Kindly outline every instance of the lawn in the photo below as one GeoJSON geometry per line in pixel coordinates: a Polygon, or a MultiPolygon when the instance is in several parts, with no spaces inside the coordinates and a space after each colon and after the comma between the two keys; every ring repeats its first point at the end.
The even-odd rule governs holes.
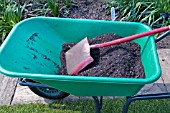
{"type": "MultiPolygon", "coordinates": [[[[60,102],[62,101],[57,101],[53,103],[48,105],[42,104],[27,104],[23,105],[5,106],[0,106],[0,113],[13,113],[11,112],[20,113],[94,113],[95,111],[94,103],[92,99],[83,99],[79,100],[69,101],[60,102]]],[[[170,98],[168,99],[160,99],[148,100],[136,101],[134,102],[130,105],[128,113],[168,113],[170,110],[170,98]]],[[[103,102],[103,107],[101,111],[101,113],[121,113],[125,100],[124,98],[116,98],[114,99],[104,99],[103,102]]]]}

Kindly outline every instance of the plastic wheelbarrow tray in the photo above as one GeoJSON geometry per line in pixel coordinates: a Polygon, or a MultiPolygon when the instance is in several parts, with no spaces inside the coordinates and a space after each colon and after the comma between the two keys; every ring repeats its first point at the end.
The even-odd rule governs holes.
{"type": "Polygon", "coordinates": [[[147,31],[152,30],[147,26],[141,23],[129,22],[123,22],[100,20],[71,19],[65,18],[41,17],[36,17],[25,20],[17,24],[12,30],[0,48],[0,72],[6,76],[15,77],[19,77],[32,79],[36,81],[53,87],[77,96],[130,96],[134,95],[146,84],[151,83],[155,81],[159,78],[161,74],[161,70],[156,49],[155,41],[153,36],[149,36],[134,40],[134,42],[138,43],[141,47],[141,58],[145,73],[146,77],[145,79],[133,78],[120,78],[102,77],[76,76],[60,75],[56,75],[58,68],[61,65],[59,56],[62,48],[62,44],[68,42],[78,42],[82,39],[87,36],[90,38],[106,33],[115,33],[123,37],[147,31]]]}

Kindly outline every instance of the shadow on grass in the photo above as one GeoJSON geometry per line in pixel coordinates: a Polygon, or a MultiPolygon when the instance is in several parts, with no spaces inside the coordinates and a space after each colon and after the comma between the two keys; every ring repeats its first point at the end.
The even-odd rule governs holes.
{"type": "MultiPolygon", "coordinates": [[[[170,111],[170,98],[168,99],[161,99],[147,100],[143,100],[132,102],[132,103],[129,108],[128,113],[166,113],[170,111]]],[[[75,113],[95,113],[95,108],[94,101],[91,99],[78,99],[80,100],[68,101],[57,101],[51,104],[49,104],[49,107],[52,109],[54,109],[59,110],[57,109],[64,110],[69,110],[75,113]]],[[[116,98],[112,99],[104,99],[103,102],[103,106],[101,112],[102,113],[121,113],[122,111],[125,100],[125,98],[116,98]]]]}
{"type": "MultiPolygon", "coordinates": [[[[91,99],[77,99],[79,100],[67,101],[57,101],[48,105],[36,103],[19,105],[7,106],[0,106],[0,113],[14,113],[12,112],[19,113],[95,113],[95,109],[93,100],[91,99]]],[[[159,99],[147,100],[143,100],[132,102],[132,103],[129,108],[128,113],[169,113],[170,109],[170,98],[166,99],[159,99]]],[[[113,99],[104,99],[103,102],[103,107],[101,111],[101,113],[121,113],[125,100],[125,98],[115,98],[113,99]]]]}

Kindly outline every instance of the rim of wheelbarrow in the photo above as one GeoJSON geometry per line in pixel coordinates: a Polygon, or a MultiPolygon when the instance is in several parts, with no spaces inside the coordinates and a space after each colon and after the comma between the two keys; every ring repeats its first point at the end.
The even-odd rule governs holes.
{"type": "MultiPolygon", "coordinates": [[[[43,76],[48,74],[37,74],[21,73],[17,73],[4,70],[3,72],[1,71],[3,73],[1,74],[7,75],[13,77],[17,77],[17,78],[21,77],[26,78],[37,80],[48,80],[65,81],[86,82],[104,83],[109,83],[126,84],[140,84],[144,85],[146,82],[147,84],[151,83],[159,78],[159,76],[155,78],[156,77],[151,77],[146,79],[138,78],[111,78],[111,76],[108,80],[108,77],[97,77],[87,76],[89,77],[74,76],[70,77],[66,75],[58,75],[60,76],[53,75],[43,76]]],[[[159,72],[154,75],[152,76],[155,76],[160,73],[159,72]]],[[[3,69],[0,69],[0,71],[1,70],[3,69]]]]}
{"type": "MultiPolygon", "coordinates": [[[[26,73],[20,73],[12,71],[9,71],[5,69],[0,65],[0,73],[13,77],[19,77],[32,79],[36,80],[51,80],[64,81],[68,81],[83,82],[87,82],[104,83],[109,83],[126,84],[147,84],[152,83],[158,79],[159,79],[161,74],[161,70],[159,62],[159,59],[156,58],[157,54],[154,54],[154,58],[156,62],[156,70],[155,74],[150,77],[146,79],[140,78],[119,78],[109,77],[109,80],[108,77],[102,77],[86,76],[71,76],[71,77],[67,75],[62,75],[56,76],[56,74],[40,74],[32,73],[34,74],[26,73]],[[44,76],[44,75],[48,75],[49,76],[44,76]]],[[[152,45],[155,45],[155,46],[152,47],[153,51],[156,51],[156,47],[154,36],[151,36],[149,37],[152,43],[152,45]]],[[[1,54],[1,49],[0,52],[1,54]]],[[[5,45],[4,43],[3,45],[5,45]]]]}
{"type": "MultiPolygon", "coordinates": [[[[108,80],[108,77],[100,77],[84,76],[86,77],[78,76],[73,76],[71,77],[67,75],[61,75],[57,76],[52,74],[39,74],[33,73],[35,74],[25,73],[20,73],[13,71],[9,71],[5,69],[0,65],[0,73],[1,73],[8,76],[14,77],[18,77],[34,79],[41,80],[49,80],[66,81],[72,81],[79,82],[79,81],[83,82],[87,82],[104,83],[109,83],[126,84],[146,84],[151,83],[155,81],[159,78],[161,74],[161,70],[159,62],[157,57],[157,53],[155,52],[154,53],[154,58],[156,65],[156,70],[155,74],[150,77],[146,79],[141,78],[114,78],[110,77],[108,80]],[[49,76],[44,76],[44,75],[48,75],[49,76]]],[[[147,38],[150,38],[152,45],[154,45],[152,49],[153,49],[153,51],[156,51],[156,46],[155,41],[153,36],[151,36],[147,38]]],[[[35,18],[41,19],[45,18],[46,19],[50,19],[53,17],[35,17],[33,18],[32,18],[24,20],[24,22],[29,21],[27,20],[37,19],[35,18]]],[[[7,38],[3,43],[1,46],[3,49],[7,42],[8,42],[9,38],[7,38]]],[[[150,30],[152,29],[148,26],[143,24],[148,30],[150,30]]],[[[15,28],[19,25],[24,23],[23,22],[19,22],[14,28],[15,28]]],[[[11,34],[16,31],[14,30],[16,29],[11,29],[13,30],[9,33],[11,34]]],[[[102,22],[106,20],[94,20],[97,21],[102,22]]],[[[63,18],[61,18],[54,18],[59,20],[63,18]]],[[[74,19],[71,21],[75,21],[79,19],[74,19]]],[[[84,19],[84,21],[89,21],[88,19],[84,19]]],[[[71,20],[67,18],[66,18],[65,20],[71,20]]],[[[0,51],[0,53],[2,53],[2,49],[0,51]]],[[[128,23],[133,23],[131,22],[125,22],[128,23]]],[[[135,23],[137,22],[132,22],[135,23]]]]}

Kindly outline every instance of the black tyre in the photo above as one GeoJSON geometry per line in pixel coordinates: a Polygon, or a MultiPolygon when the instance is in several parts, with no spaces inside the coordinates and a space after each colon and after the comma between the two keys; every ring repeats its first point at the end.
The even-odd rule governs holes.
{"type": "Polygon", "coordinates": [[[69,96],[69,94],[65,92],[63,92],[53,88],[49,88],[35,87],[30,87],[29,85],[30,90],[39,96],[49,99],[62,99],[68,96],[69,96]]]}

